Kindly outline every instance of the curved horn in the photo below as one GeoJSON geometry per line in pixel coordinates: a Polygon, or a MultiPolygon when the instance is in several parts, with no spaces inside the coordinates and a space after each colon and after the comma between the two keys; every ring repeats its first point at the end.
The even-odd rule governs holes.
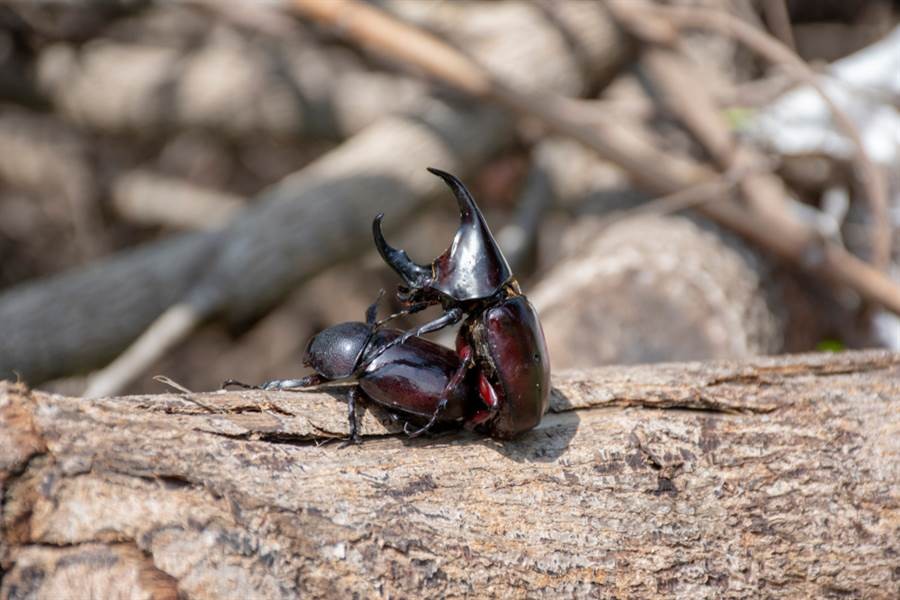
{"type": "Polygon", "coordinates": [[[483,216],[473,198],[461,181],[454,176],[438,169],[428,168],[429,172],[441,178],[451,189],[458,202],[460,213],[460,223],[450,247],[434,261],[431,288],[459,301],[489,298],[512,278],[512,273],[483,216]]]}
{"type": "Polygon", "coordinates": [[[451,189],[457,200],[463,222],[467,222],[473,219],[475,215],[481,214],[471,194],[459,179],[451,174],[432,167],[427,167],[428,171],[444,180],[444,181],[451,189]]]}
{"type": "Polygon", "coordinates": [[[385,262],[395,270],[410,288],[421,288],[432,275],[431,268],[421,266],[413,262],[405,251],[391,247],[384,238],[381,228],[381,224],[384,214],[380,212],[373,221],[373,234],[376,247],[385,262]]]}

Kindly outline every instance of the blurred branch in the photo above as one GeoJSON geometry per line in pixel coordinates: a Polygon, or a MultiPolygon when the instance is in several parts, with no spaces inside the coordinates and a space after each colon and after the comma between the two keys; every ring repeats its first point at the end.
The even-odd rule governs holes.
{"type": "Polygon", "coordinates": [[[392,74],[369,72],[343,54],[329,52],[302,35],[293,24],[293,35],[277,43],[262,43],[256,38],[238,33],[212,36],[202,43],[184,48],[101,38],[81,47],[58,43],[42,50],[35,64],[38,90],[60,115],[78,125],[103,132],[133,134],[139,139],[154,138],[185,129],[204,129],[232,139],[256,135],[296,141],[298,136],[340,138],[353,134],[383,116],[417,108],[427,101],[427,88],[419,82],[392,74]]]}
{"type": "Polygon", "coordinates": [[[529,264],[533,267],[534,257],[538,242],[537,237],[542,217],[554,202],[554,194],[550,178],[540,161],[539,152],[535,151],[532,155],[532,162],[519,196],[515,213],[511,222],[498,230],[496,236],[513,272],[522,274],[529,264]]]}
{"type": "Polygon", "coordinates": [[[872,263],[883,270],[889,263],[891,255],[891,235],[888,211],[887,187],[884,175],[872,162],[854,123],[831,99],[821,85],[815,72],[789,48],[763,31],[726,12],[706,8],[698,9],[686,6],[670,7],[633,2],[616,2],[616,11],[628,11],[667,21],[679,28],[692,28],[713,29],[721,34],[735,38],[774,64],[782,66],[799,80],[817,92],[830,111],[836,124],[844,133],[856,149],[854,159],[872,211],[873,243],[872,263]]]}
{"type": "MultiPolygon", "coordinates": [[[[737,145],[723,115],[717,108],[712,94],[703,83],[701,78],[692,73],[691,66],[685,59],[672,51],[654,47],[646,50],[642,56],[642,64],[648,75],[652,86],[657,90],[662,101],[700,144],[720,170],[731,170],[742,164],[761,165],[769,162],[751,147],[737,145]]],[[[774,221],[778,221],[784,231],[794,230],[793,236],[800,240],[810,236],[803,224],[795,221],[787,208],[788,200],[782,182],[770,172],[762,172],[757,168],[738,181],[744,196],[753,207],[774,221]]]]}
{"type": "MultiPolygon", "coordinates": [[[[116,255],[75,272],[14,288],[0,295],[0,374],[10,377],[14,370],[33,383],[96,366],[113,358],[169,308],[186,304],[193,310],[191,319],[169,321],[196,323],[219,314],[241,323],[262,313],[300,283],[321,270],[370,247],[371,218],[381,209],[389,215],[386,225],[393,230],[444,187],[423,168],[433,164],[465,177],[513,138],[513,123],[499,111],[433,100],[406,118],[385,118],[264,192],[224,230],[180,235],[116,255]]],[[[529,2],[479,6],[468,17],[477,22],[483,42],[471,45],[473,54],[492,53],[505,77],[531,78],[537,86],[561,85],[564,93],[578,96],[618,72],[631,49],[602,8],[592,3],[560,3],[575,40],[591,39],[587,62],[567,60],[568,49],[552,42],[559,34],[529,2]],[[505,27],[511,12],[527,25],[522,30],[505,27]]],[[[193,325],[154,330],[153,352],[141,352],[141,361],[130,363],[126,379],[136,377],[154,359],[186,336],[193,325]]]]}
{"type": "Polygon", "coordinates": [[[376,8],[354,0],[336,1],[322,0],[289,0],[290,5],[307,18],[336,28],[341,35],[370,50],[407,64],[412,63],[431,76],[473,96],[480,97],[490,96],[494,88],[490,74],[483,69],[474,68],[471,60],[438,38],[411,25],[407,25],[376,8]]]}
{"type": "Polygon", "coordinates": [[[184,180],[145,170],[135,170],[116,178],[112,184],[112,202],[118,213],[125,219],[136,224],[155,226],[163,225],[187,229],[213,229],[222,227],[230,221],[244,205],[244,199],[221,191],[208,189],[184,180]]]}
{"type": "Polygon", "coordinates": [[[744,178],[754,172],[749,167],[735,166],[717,178],[650,200],[634,208],[616,213],[604,218],[602,222],[603,229],[620,222],[640,217],[653,215],[660,216],[671,214],[691,208],[695,208],[704,203],[715,201],[727,196],[744,178]]]}
{"type": "MultiPolygon", "coordinates": [[[[330,2],[319,0],[293,0],[293,5],[305,15],[337,29],[347,37],[365,46],[378,42],[377,51],[398,60],[406,61],[474,95],[490,99],[521,114],[538,119],[551,129],[579,140],[602,156],[626,169],[636,180],[654,192],[668,194],[712,179],[715,175],[708,169],[690,160],[659,151],[638,132],[611,122],[596,129],[572,120],[558,96],[516,90],[489,74],[477,63],[433,36],[356,1],[330,2]]],[[[816,232],[797,223],[772,218],[770,214],[747,209],[726,198],[718,202],[702,204],[699,208],[706,215],[787,260],[807,270],[853,288],[865,298],[900,314],[900,285],[845,251],[821,239],[816,232]]],[[[797,59],[791,52],[765,34],[738,21],[738,29],[754,40],[761,37],[769,50],[778,49],[777,56],[791,64],[797,59]]],[[[867,168],[865,181],[873,192],[873,204],[885,200],[877,172],[867,168]]],[[[645,24],[661,21],[656,13],[650,13],[650,18],[640,21],[645,24]]],[[[664,21],[654,34],[665,39],[666,29],[664,21]]],[[[618,14],[620,5],[629,7],[626,12],[635,15],[630,3],[616,3],[618,14]]],[[[859,158],[871,168],[863,153],[859,158]]],[[[732,24],[733,19],[725,18],[722,23],[732,24]]]]}
{"type": "Polygon", "coordinates": [[[792,51],[796,50],[792,28],[786,0],[762,0],[761,5],[764,18],[773,35],[792,51]]]}

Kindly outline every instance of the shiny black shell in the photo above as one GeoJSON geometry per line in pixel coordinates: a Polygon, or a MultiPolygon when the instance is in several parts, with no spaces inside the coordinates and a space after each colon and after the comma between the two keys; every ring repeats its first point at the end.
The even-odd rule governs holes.
{"type": "MultiPolygon", "coordinates": [[[[367,396],[376,402],[394,410],[428,418],[433,414],[448,383],[461,364],[460,358],[452,350],[418,337],[413,337],[404,343],[390,348],[371,362],[359,377],[358,384],[367,396]]],[[[471,393],[470,376],[462,384],[449,391],[447,406],[438,421],[460,421],[466,416],[466,405],[471,393]]],[[[393,329],[381,329],[374,336],[367,350],[368,355],[403,332],[393,329]]]]}
{"type": "Polygon", "coordinates": [[[303,363],[314,369],[317,373],[331,380],[336,380],[346,378],[352,375],[360,355],[369,339],[371,327],[361,322],[345,322],[328,328],[317,334],[309,341],[303,363]]]}

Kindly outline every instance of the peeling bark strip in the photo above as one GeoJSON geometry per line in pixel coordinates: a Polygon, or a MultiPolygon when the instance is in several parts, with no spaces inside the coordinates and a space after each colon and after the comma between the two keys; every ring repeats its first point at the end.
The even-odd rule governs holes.
{"type": "MultiPolygon", "coordinates": [[[[513,442],[501,443],[460,432],[419,441],[387,436],[344,449],[320,440],[346,434],[345,405],[326,394],[220,393],[123,397],[89,401],[31,392],[16,384],[0,384],[0,477],[3,483],[2,598],[51,597],[65,589],[67,597],[107,597],[127,589],[137,598],[247,598],[342,597],[575,596],[658,597],[842,597],[897,598],[900,587],[900,354],[870,352],[760,359],[742,363],[698,363],[599,369],[558,375],[551,413],[540,428],[513,442]]],[[[363,415],[363,434],[380,437],[389,432],[374,409],[363,415]]]]}

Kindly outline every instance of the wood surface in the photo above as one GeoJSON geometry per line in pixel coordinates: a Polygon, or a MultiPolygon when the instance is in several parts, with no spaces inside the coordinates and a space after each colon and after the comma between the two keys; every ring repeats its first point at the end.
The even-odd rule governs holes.
{"type": "Polygon", "coordinates": [[[461,431],[411,441],[393,433],[380,410],[367,409],[361,419],[364,443],[344,448],[335,439],[347,434],[346,407],[338,394],[235,392],[118,397],[90,401],[35,392],[12,382],[0,386],[0,478],[2,489],[2,598],[108,597],[171,598],[418,597],[803,597],[896,598],[900,592],[900,354],[874,351],[718,362],[606,368],[556,373],[551,411],[537,429],[512,442],[499,442],[461,431]]]}

